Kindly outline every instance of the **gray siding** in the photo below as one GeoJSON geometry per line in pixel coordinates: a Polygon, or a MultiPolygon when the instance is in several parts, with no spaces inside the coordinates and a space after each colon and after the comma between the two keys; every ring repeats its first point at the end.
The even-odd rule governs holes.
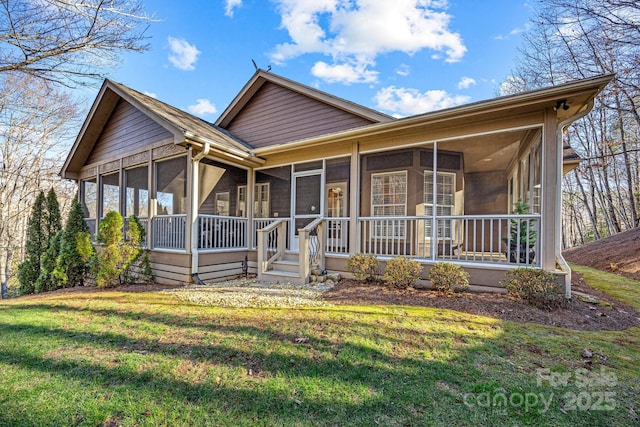
{"type": "Polygon", "coordinates": [[[173,138],[172,134],[126,101],[120,100],[111,115],[87,160],[86,164],[121,157],[126,153],[156,142],[173,138]]]}
{"type": "Polygon", "coordinates": [[[256,148],[283,143],[372,124],[370,120],[352,114],[277,85],[267,81],[256,93],[252,99],[234,119],[228,126],[228,130],[256,148]]]}

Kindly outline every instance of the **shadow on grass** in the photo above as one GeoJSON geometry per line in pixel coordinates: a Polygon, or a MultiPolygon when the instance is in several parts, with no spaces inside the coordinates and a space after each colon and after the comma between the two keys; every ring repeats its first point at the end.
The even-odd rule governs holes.
{"type": "MultiPolygon", "coordinates": [[[[26,310],[53,320],[66,313],[85,313],[102,322],[115,318],[112,330],[96,332],[83,329],[83,325],[58,326],[7,321],[0,323],[0,343],[12,339],[12,346],[0,346],[0,364],[54,377],[74,385],[116,394],[124,387],[136,400],[153,400],[162,406],[163,399],[203,409],[216,424],[353,425],[410,425],[443,424],[459,425],[502,424],[556,425],[558,420],[554,415],[542,420],[537,410],[527,413],[516,407],[500,408],[505,413],[495,412],[493,408],[468,408],[464,403],[464,393],[480,393],[506,386],[534,387],[534,378],[513,379],[488,376],[478,367],[479,355],[499,358],[505,354],[499,349],[501,330],[493,331],[490,337],[474,334],[473,328],[494,328],[492,323],[475,321],[471,315],[458,320],[468,331],[455,327],[448,319],[432,320],[428,327],[409,324],[412,319],[421,323],[426,319],[399,309],[389,313],[323,310],[270,310],[263,320],[257,315],[265,310],[246,311],[254,316],[234,317],[234,310],[210,312],[199,306],[197,311],[205,318],[185,318],[178,314],[137,312],[116,309],[75,307],[53,304],[34,304],[9,308],[18,315],[26,310]],[[60,352],[61,357],[50,357],[45,350],[37,350],[37,344],[53,341],[63,349],[81,347],[128,356],[135,352],[144,352],[136,358],[157,357],[156,364],[124,363],[108,366],[74,356],[71,350],[60,352]],[[181,380],[159,364],[177,363],[182,360],[235,369],[234,383],[207,377],[201,382],[181,380]],[[119,322],[133,322],[128,327],[143,326],[142,322],[158,323],[174,329],[183,335],[164,335],[160,331],[134,337],[118,332],[119,322]],[[180,342],[185,336],[202,337],[194,331],[213,333],[198,344],[180,342]],[[447,355],[429,358],[426,353],[434,349],[447,355]],[[286,318],[276,318],[273,313],[290,315],[286,318]]],[[[606,414],[574,414],[564,415],[562,420],[596,425],[604,422],[606,414]]],[[[23,425],[24,420],[0,404],[0,424],[23,425]]],[[[36,423],[49,424],[51,417],[32,403],[29,410],[36,423]]],[[[107,407],[100,410],[105,419],[113,415],[107,407]]],[[[68,419],[60,419],[57,424],[72,424],[68,419]]],[[[138,422],[144,423],[144,416],[134,414],[138,422]]]]}

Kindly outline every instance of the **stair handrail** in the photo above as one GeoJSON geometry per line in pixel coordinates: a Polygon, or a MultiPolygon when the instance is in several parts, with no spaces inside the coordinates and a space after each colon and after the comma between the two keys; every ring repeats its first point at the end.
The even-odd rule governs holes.
{"type": "Polygon", "coordinates": [[[286,247],[286,230],[285,225],[289,219],[280,219],[272,222],[264,228],[257,230],[257,235],[258,279],[262,281],[262,274],[270,269],[271,265],[276,261],[281,259],[284,255],[286,247]]]}
{"type": "Polygon", "coordinates": [[[308,279],[311,268],[311,264],[317,264],[319,269],[323,271],[322,263],[324,260],[325,244],[324,231],[326,218],[322,216],[307,224],[304,228],[298,229],[299,243],[299,277],[308,279]],[[317,238],[315,244],[311,244],[310,237],[314,231],[317,238]]]}

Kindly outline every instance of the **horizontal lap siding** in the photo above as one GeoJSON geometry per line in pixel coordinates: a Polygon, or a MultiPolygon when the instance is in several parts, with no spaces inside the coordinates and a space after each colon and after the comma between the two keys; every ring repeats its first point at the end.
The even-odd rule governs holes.
{"type": "Polygon", "coordinates": [[[199,258],[198,277],[205,282],[219,282],[227,279],[234,278],[242,274],[242,265],[245,255],[248,259],[248,272],[252,274],[257,274],[257,263],[254,258],[253,253],[240,251],[236,252],[200,253],[199,258]]]}
{"type": "Polygon", "coordinates": [[[126,153],[159,141],[173,138],[172,134],[126,101],[120,100],[104,128],[86,163],[87,164],[119,157],[126,153]]]}
{"type": "Polygon", "coordinates": [[[370,120],[355,115],[271,83],[265,83],[256,93],[252,99],[229,125],[227,130],[256,147],[261,147],[288,142],[372,124],[370,120]]]}
{"type": "Polygon", "coordinates": [[[151,251],[150,256],[153,279],[156,283],[169,285],[178,284],[188,284],[191,280],[191,269],[190,265],[191,259],[190,255],[186,254],[167,253],[151,251]]]}

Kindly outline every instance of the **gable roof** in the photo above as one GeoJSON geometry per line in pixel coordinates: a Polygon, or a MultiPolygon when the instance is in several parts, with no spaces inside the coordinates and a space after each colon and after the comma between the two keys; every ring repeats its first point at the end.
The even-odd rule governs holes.
{"type": "MultiPolygon", "coordinates": [[[[390,135],[396,132],[417,129],[422,129],[426,126],[441,124],[453,125],[456,121],[462,122],[481,117],[499,118],[510,114],[544,110],[546,108],[557,108],[558,103],[563,103],[567,108],[557,109],[558,121],[559,125],[565,126],[587,114],[593,106],[593,99],[613,78],[614,74],[609,74],[578,80],[555,86],[495,98],[449,108],[406,117],[387,122],[378,123],[367,126],[304,139],[284,144],[258,148],[252,151],[258,156],[268,155],[273,152],[280,152],[296,150],[303,146],[307,147],[365,137],[390,135]]],[[[578,160],[568,151],[565,153],[569,162],[578,160]]]]}
{"type": "Polygon", "coordinates": [[[64,178],[75,178],[78,170],[84,165],[115,108],[120,100],[124,100],[153,120],[172,134],[174,138],[174,143],[178,144],[190,140],[205,140],[221,150],[231,152],[238,152],[251,156],[251,146],[223,129],[170,105],[116,82],[106,79],[103,84],[64,164],[60,174],[64,178]]]}
{"type": "Polygon", "coordinates": [[[265,83],[269,82],[284,88],[333,107],[363,118],[373,123],[386,123],[396,120],[393,117],[363,106],[291,80],[264,70],[258,69],[216,121],[215,124],[225,129],[250,101],[256,93],[265,83]]]}

